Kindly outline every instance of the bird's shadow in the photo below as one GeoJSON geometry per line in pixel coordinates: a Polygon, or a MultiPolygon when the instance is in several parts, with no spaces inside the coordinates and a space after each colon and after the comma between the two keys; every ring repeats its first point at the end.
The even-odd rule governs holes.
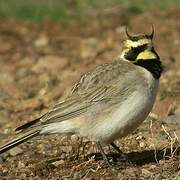
{"type": "MultiPolygon", "coordinates": [[[[168,148],[164,150],[147,150],[140,152],[133,152],[125,154],[124,154],[128,159],[131,163],[132,164],[140,166],[150,163],[157,162],[162,159],[173,156],[172,155],[172,149],[168,148]]],[[[107,157],[112,159],[116,162],[121,162],[122,160],[122,155],[117,153],[110,153],[106,155],[108,156],[107,157]]],[[[99,153],[92,153],[87,156],[88,159],[92,157],[97,161],[101,160],[103,159],[101,154],[99,153]]],[[[174,156],[180,157],[180,147],[179,147],[177,148],[176,148],[174,156]]]]}

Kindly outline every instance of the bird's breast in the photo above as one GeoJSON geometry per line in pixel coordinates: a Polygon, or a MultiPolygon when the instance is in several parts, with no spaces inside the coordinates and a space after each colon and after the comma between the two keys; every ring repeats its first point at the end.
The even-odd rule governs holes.
{"type": "Polygon", "coordinates": [[[97,140],[105,143],[109,143],[113,141],[118,138],[124,137],[126,136],[134,130],[145,120],[152,108],[154,103],[157,92],[158,85],[158,81],[153,78],[151,80],[150,78],[147,86],[140,86],[128,96],[128,98],[119,104],[116,105],[116,107],[110,107],[111,109],[110,113],[102,115],[98,120],[96,124],[97,125],[93,127],[91,134],[92,132],[92,140],[97,140]]]}

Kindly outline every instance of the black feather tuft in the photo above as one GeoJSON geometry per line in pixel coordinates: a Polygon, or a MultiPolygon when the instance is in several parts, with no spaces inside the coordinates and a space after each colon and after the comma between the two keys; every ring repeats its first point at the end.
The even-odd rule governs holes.
{"type": "Polygon", "coordinates": [[[16,128],[15,131],[19,131],[24,130],[30,127],[39,122],[42,117],[42,116],[38,118],[26,123],[25,124],[21,126],[16,128]]]}

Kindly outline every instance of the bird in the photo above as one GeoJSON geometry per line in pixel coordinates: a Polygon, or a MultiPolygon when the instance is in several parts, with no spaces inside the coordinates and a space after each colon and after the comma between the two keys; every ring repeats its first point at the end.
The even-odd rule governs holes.
{"type": "Polygon", "coordinates": [[[85,138],[95,143],[102,154],[103,160],[109,164],[111,164],[106,154],[103,149],[103,145],[112,145],[118,152],[122,152],[114,142],[116,139],[125,137],[131,133],[145,120],[152,109],[158,90],[159,80],[163,70],[161,60],[154,47],[153,43],[154,31],[154,27],[152,26],[150,34],[139,34],[131,35],[126,26],[125,31],[127,37],[122,44],[122,50],[119,56],[115,57],[111,62],[102,64],[82,75],[78,81],[74,84],[70,93],[47,112],[38,118],[31,121],[17,128],[18,137],[0,147],[0,154],[1,154],[18,145],[36,136],[54,134],[72,135],[75,134],[80,137],[85,138]]]}

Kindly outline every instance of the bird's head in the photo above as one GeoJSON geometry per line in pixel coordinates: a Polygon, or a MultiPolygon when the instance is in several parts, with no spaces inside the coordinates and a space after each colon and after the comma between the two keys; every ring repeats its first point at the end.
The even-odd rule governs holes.
{"type": "Polygon", "coordinates": [[[159,78],[161,74],[162,70],[162,68],[159,55],[157,53],[154,48],[153,43],[154,29],[152,25],[152,32],[149,34],[145,34],[131,35],[128,33],[127,26],[126,29],[126,34],[128,38],[128,39],[124,41],[123,46],[123,50],[121,54],[121,59],[126,60],[124,61],[129,61],[137,65],[138,65],[142,66],[150,71],[152,71],[153,75],[157,77],[155,78],[159,78]]]}
{"type": "Polygon", "coordinates": [[[126,29],[126,34],[128,38],[128,39],[124,41],[123,46],[123,50],[121,54],[121,58],[124,60],[135,62],[136,62],[141,59],[141,60],[158,59],[160,58],[154,49],[153,44],[154,29],[152,26],[152,30],[151,34],[145,34],[131,35],[128,33],[127,26],[126,29]]]}

